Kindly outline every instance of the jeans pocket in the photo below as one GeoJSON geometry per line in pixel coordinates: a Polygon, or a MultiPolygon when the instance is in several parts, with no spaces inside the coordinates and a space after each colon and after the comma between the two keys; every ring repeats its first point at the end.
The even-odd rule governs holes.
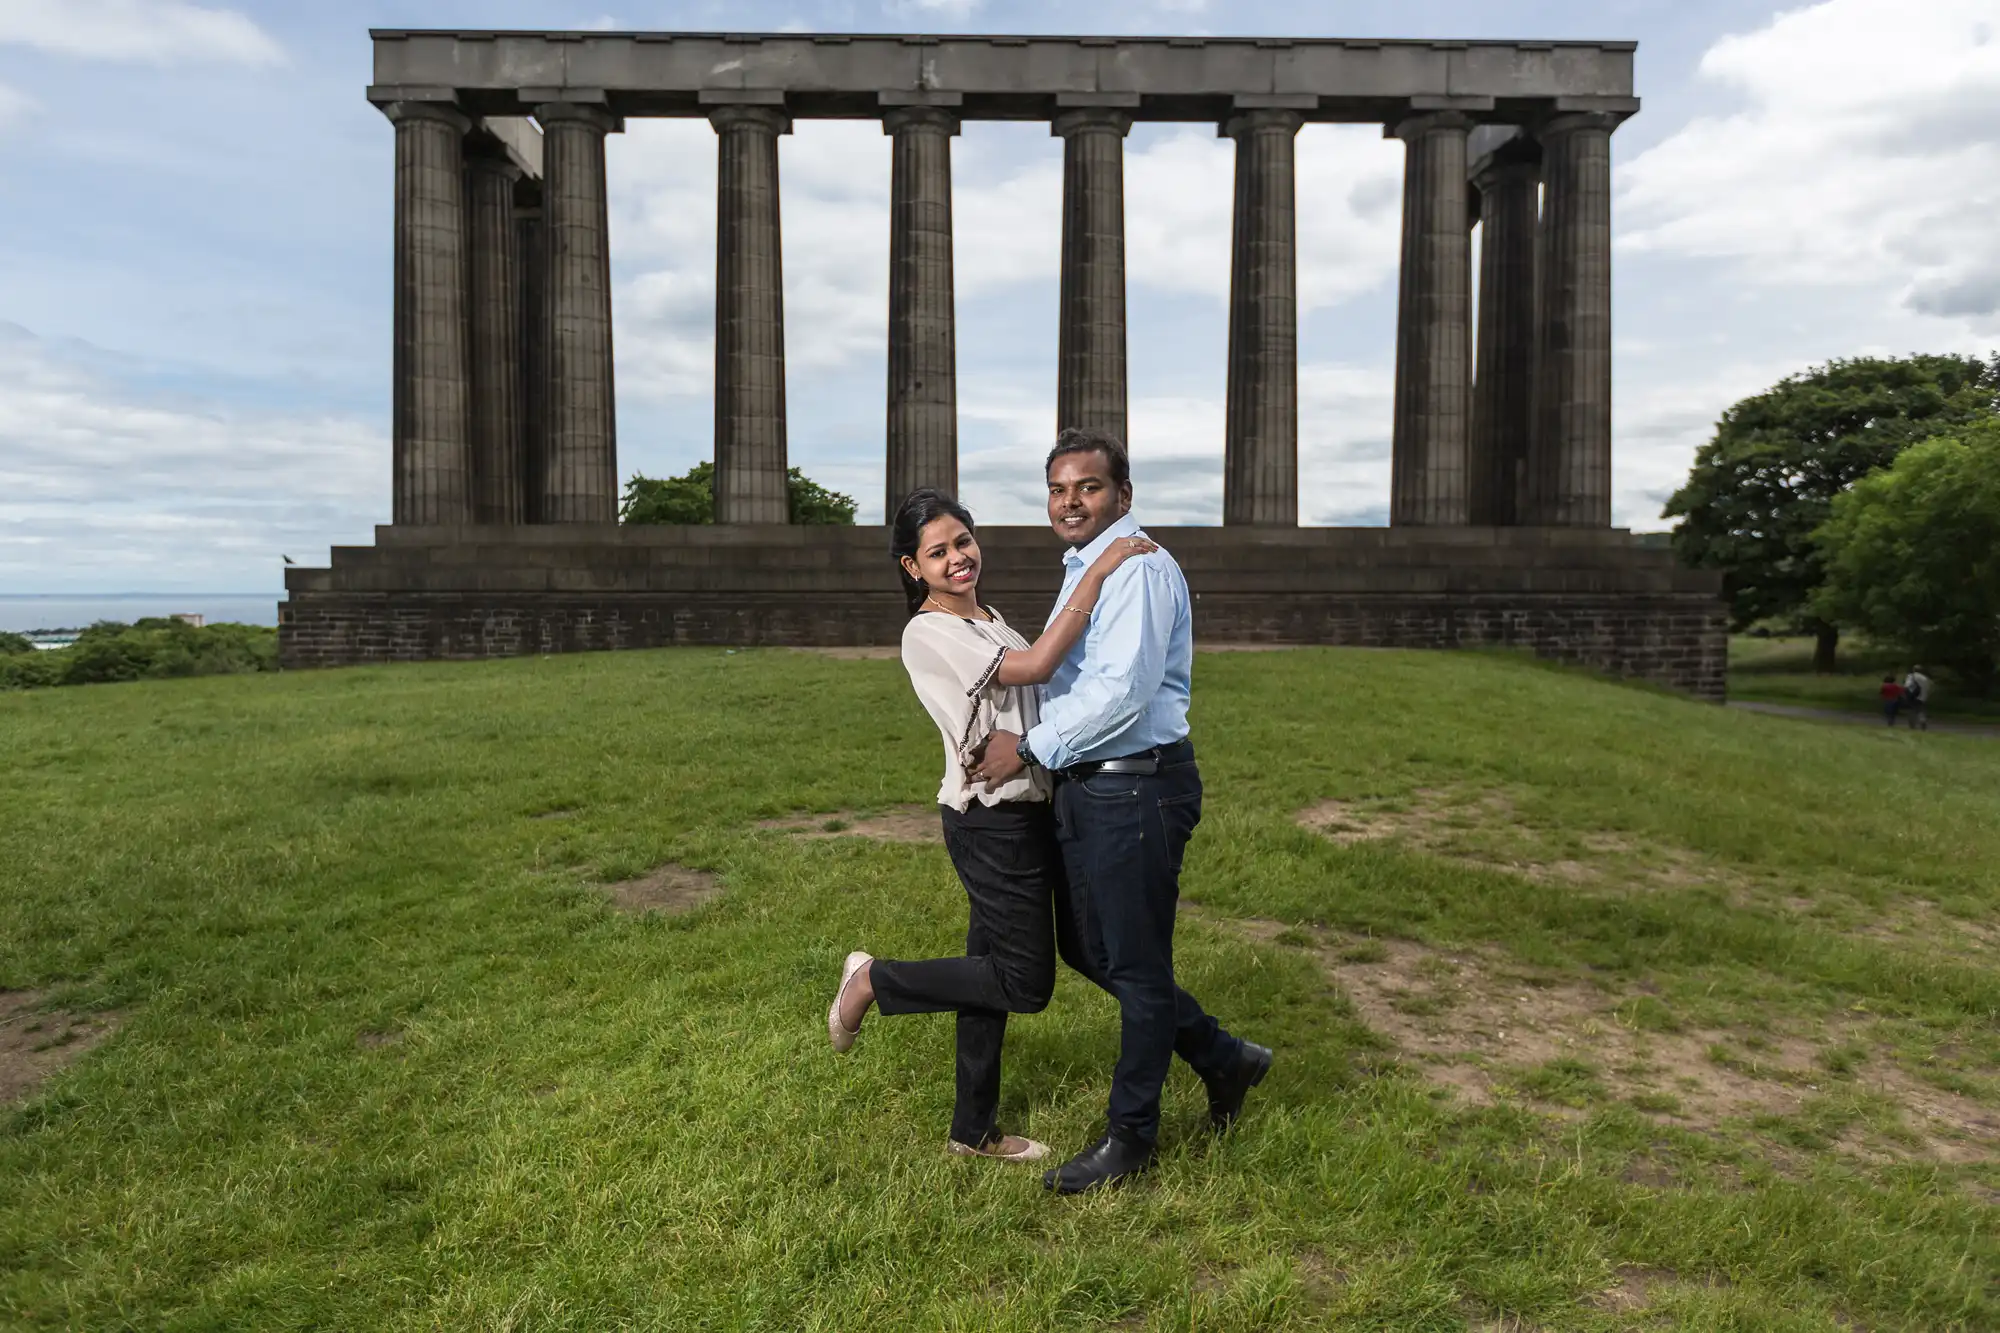
{"type": "Polygon", "coordinates": [[[1078,781],[1075,785],[1083,794],[1099,800],[1132,800],[1139,795],[1138,774],[1094,774],[1078,781]]]}

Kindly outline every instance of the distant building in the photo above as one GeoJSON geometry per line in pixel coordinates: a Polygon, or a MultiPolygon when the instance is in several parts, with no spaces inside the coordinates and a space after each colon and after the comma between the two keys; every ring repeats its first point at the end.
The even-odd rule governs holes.
{"type": "Polygon", "coordinates": [[[173,613],[171,618],[196,628],[201,628],[204,624],[204,616],[200,613],[173,613]]]}

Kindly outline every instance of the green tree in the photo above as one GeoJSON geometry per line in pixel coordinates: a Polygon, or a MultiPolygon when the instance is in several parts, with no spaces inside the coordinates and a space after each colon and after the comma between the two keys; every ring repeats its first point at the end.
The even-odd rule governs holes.
{"type": "Polygon", "coordinates": [[[682,476],[659,479],[649,478],[635,472],[626,484],[620,511],[620,522],[631,524],[697,525],[713,523],[713,464],[704,460],[682,476]]]}
{"type": "Polygon", "coordinates": [[[1781,381],[1770,390],[1734,404],[1720,419],[1713,439],[1698,451],[1688,482],[1668,500],[1663,516],[1682,520],[1673,531],[1673,547],[1684,564],[1723,571],[1725,592],[1737,628],[1766,617],[1799,617],[1818,638],[1814,668],[1832,671],[1839,625],[1812,609],[1811,598],[1823,580],[1823,566],[1812,535],[1828,518],[1832,501],[1870,471],[1887,466],[1910,444],[1992,416],[2000,390],[2000,357],[1989,363],[1969,356],[1840,359],[1781,381]]]}
{"type": "MultiPolygon", "coordinates": [[[[706,524],[714,522],[714,471],[712,463],[703,461],[681,476],[662,479],[649,478],[635,472],[626,485],[620,511],[621,522],[632,524],[706,524]]],[[[787,481],[789,522],[796,524],[853,525],[857,504],[851,497],[820,486],[795,467],[789,470],[787,481]]]]}
{"type": "Polygon", "coordinates": [[[1831,516],[1815,536],[1827,579],[1813,597],[1814,614],[1906,649],[1917,660],[1950,668],[1980,695],[1991,694],[2000,667],[2000,421],[1988,420],[1907,449],[1890,468],[1866,476],[1831,503],[1831,516]]]}
{"type": "Polygon", "coordinates": [[[0,655],[12,655],[37,651],[32,641],[22,635],[10,632],[0,632],[0,655]]]}

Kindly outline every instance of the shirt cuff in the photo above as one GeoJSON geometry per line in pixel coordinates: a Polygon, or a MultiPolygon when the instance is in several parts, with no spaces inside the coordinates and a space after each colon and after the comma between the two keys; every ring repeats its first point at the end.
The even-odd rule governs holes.
{"type": "Polygon", "coordinates": [[[1074,761],[1074,756],[1051,723],[1041,721],[1026,734],[1029,748],[1044,768],[1052,770],[1070,766],[1074,761]]]}

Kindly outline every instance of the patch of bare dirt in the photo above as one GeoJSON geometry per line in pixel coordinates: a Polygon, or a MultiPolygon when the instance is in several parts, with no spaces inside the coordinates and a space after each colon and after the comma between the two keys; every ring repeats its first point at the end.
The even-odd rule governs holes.
{"type": "Polygon", "coordinates": [[[0,1105],[11,1104],[29,1097],[41,1084],[111,1035],[116,1025],[115,1016],[43,1009],[44,993],[31,991],[0,992],[0,1105]]]}
{"type": "Polygon", "coordinates": [[[402,1033],[376,1030],[364,1030],[357,1035],[357,1044],[361,1049],[376,1050],[399,1045],[403,1039],[402,1033]]]}
{"type": "Polygon", "coordinates": [[[643,876],[606,885],[605,890],[616,910],[629,914],[648,913],[675,915],[690,911],[712,900],[720,894],[722,886],[716,874],[668,863],[643,876]]]}
{"type": "Polygon", "coordinates": [[[1646,1310],[1650,1306],[1652,1288],[1658,1285],[1669,1285],[1679,1281],[1678,1275],[1672,1271],[1628,1265],[1619,1267],[1615,1274],[1615,1284],[1601,1292],[1587,1303],[1593,1308],[1618,1315],[1646,1310]]]}
{"type": "Polygon", "coordinates": [[[817,647],[796,647],[790,651],[812,654],[838,660],[900,660],[900,645],[886,645],[860,645],[817,647]]]}
{"type": "Polygon", "coordinates": [[[1462,863],[1524,875],[1539,882],[1582,885],[1614,884],[1651,889],[1729,883],[1737,876],[1683,849],[1660,846],[1620,833],[1591,832],[1557,847],[1557,839],[1527,822],[1504,792],[1425,788],[1402,800],[1325,800],[1295,813],[1296,823],[1343,846],[1393,839],[1462,863]]]}
{"type": "Polygon", "coordinates": [[[1874,914],[1872,920],[1859,928],[1858,933],[1868,938],[1903,946],[1924,948],[1939,947],[1972,960],[1993,963],[2000,960],[2000,928],[1989,923],[1947,914],[1934,902],[1923,899],[1910,899],[1895,904],[1874,914]]]}
{"type": "MultiPolygon", "coordinates": [[[[1514,1099],[1561,1112],[1616,1098],[1661,1123],[1709,1129],[1729,1120],[1796,1112],[1807,1098],[1834,1086],[1821,1055],[1848,1042],[1853,1033],[1837,1023],[1811,1038],[1795,1034],[1756,1035],[1680,1029],[1664,1006],[1637,987],[1619,994],[1564,975],[1524,967],[1486,950],[1442,951],[1408,941],[1366,938],[1264,920],[1210,918],[1253,939],[1308,949],[1369,1028],[1391,1039],[1407,1063],[1475,1105],[1514,1099]]],[[[1923,1083],[1885,1058],[1867,1061],[1848,1087],[1878,1095],[1900,1109],[1906,1133],[1900,1140],[1870,1139],[1869,1148],[1886,1159],[1924,1155],[1948,1163],[1972,1163],[2000,1155],[2000,1115],[1972,1100],[1923,1083]]]]}
{"type": "Polygon", "coordinates": [[[826,814],[802,814],[759,822],[758,828],[786,831],[805,838],[863,837],[880,841],[906,843],[936,843],[942,841],[942,828],[937,806],[912,804],[870,813],[838,812],[826,814]]]}

